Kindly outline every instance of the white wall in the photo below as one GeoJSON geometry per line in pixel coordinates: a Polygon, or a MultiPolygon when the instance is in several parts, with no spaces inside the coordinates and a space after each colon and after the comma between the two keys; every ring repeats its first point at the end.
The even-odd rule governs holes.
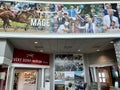
{"type": "Polygon", "coordinates": [[[5,55],[4,56],[12,60],[13,56],[13,52],[14,48],[12,44],[8,41],[6,43],[5,51],[5,55]]]}
{"type": "Polygon", "coordinates": [[[9,65],[10,64],[13,57],[13,48],[14,50],[13,46],[8,40],[4,39],[0,39],[0,60],[1,64],[3,64],[3,63],[7,65],[9,65]],[[2,61],[3,62],[1,62],[1,61],[2,61]]]}
{"type": "Polygon", "coordinates": [[[98,66],[103,65],[114,64],[118,61],[116,61],[115,51],[113,50],[106,50],[108,51],[103,51],[90,54],[87,55],[87,56],[89,60],[88,59],[89,65],[97,65],[98,66]]]}
{"type": "Polygon", "coordinates": [[[6,40],[5,39],[1,39],[0,42],[0,56],[4,56],[5,54],[6,42],[6,40]]]}

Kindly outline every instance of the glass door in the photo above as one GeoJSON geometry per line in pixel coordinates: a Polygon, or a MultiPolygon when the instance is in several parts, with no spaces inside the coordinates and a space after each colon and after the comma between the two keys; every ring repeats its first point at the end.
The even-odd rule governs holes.
{"type": "Polygon", "coordinates": [[[15,88],[12,90],[37,90],[37,70],[23,69],[16,69],[15,72],[14,84],[13,88],[15,88]]]}
{"type": "Polygon", "coordinates": [[[14,79],[13,90],[50,90],[50,73],[49,68],[40,68],[35,70],[33,69],[15,69],[14,79]]]}
{"type": "Polygon", "coordinates": [[[100,82],[101,86],[101,90],[109,90],[110,88],[111,85],[112,87],[112,79],[111,74],[110,67],[101,67],[97,68],[97,70],[98,74],[97,72],[98,76],[98,82],[100,82]]]}

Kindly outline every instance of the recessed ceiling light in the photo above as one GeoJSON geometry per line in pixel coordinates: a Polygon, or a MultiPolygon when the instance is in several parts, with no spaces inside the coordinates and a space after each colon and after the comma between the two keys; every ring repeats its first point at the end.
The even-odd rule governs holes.
{"type": "Polygon", "coordinates": [[[43,52],[43,50],[40,50],[40,52],[43,52]]]}
{"type": "Polygon", "coordinates": [[[38,44],[37,40],[36,42],[33,43],[38,44]]]}
{"type": "Polygon", "coordinates": [[[82,50],[78,49],[78,53],[79,52],[82,50]]]}
{"type": "Polygon", "coordinates": [[[101,50],[97,49],[96,51],[99,52],[101,50]]]}
{"type": "Polygon", "coordinates": [[[111,41],[110,41],[111,44],[115,42],[111,41]]]}

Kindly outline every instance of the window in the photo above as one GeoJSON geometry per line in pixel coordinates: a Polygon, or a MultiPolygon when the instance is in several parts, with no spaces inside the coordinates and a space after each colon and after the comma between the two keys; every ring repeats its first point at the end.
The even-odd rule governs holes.
{"type": "Polygon", "coordinates": [[[106,79],[105,74],[106,73],[102,72],[97,73],[100,75],[98,75],[99,77],[99,81],[102,82],[106,82],[106,79]]]}

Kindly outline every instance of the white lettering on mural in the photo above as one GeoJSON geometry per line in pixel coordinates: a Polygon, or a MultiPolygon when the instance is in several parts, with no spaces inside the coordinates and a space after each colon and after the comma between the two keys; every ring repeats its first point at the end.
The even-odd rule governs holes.
{"type": "Polygon", "coordinates": [[[31,19],[30,24],[32,26],[50,26],[49,19],[31,19]]]}

